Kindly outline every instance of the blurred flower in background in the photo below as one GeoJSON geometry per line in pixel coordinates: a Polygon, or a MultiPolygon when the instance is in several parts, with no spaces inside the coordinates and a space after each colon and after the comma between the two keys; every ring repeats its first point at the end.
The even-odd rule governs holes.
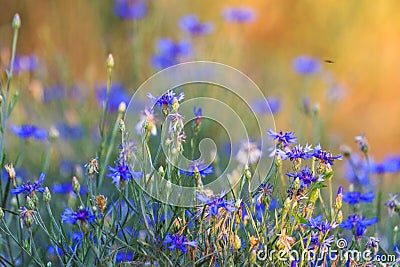
{"type": "Polygon", "coordinates": [[[212,33],[214,29],[213,30],[213,25],[209,22],[207,22],[201,23],[196,15],[192,14],[191,15],[187,15],[181,18],[179,22],[179,24],[182,30],[191,35],[206,35],[212,33]]]}
{"type": "Polygon", "coordinates": [[[312,75],[318,73],[322,68],[321,63],[319,59],[304,55],[303,55],[296,57],[293,61],[292,65],[295,72],[301,75],[312,75]]]}
{"type": "Polygon", "coordinates": [[[25,72],[31,72],[35,71],[38,67],[39,65],[39,61],[38,57],[32,54],[33,55],[25,55],[27,56],[20,55],[16,55],[15,58],[13,69],[14,72],[18,74],[25,72]]]}
{"type": "MultiPolygon", "coordinates": [[[[109,94],[108,110],[111,111],[118,111],[119,104],[122,102],[129,103],[131,98],[131,97],[126,90],[124,86],[120,83],[113,83],[111,86],[109,94]]],[[[96,88],[96,93],[97,101],[99,106],[102,107],[106,100],[106,92],[107,88],[105,84],[102,86],[96,88]]]]}
{"type": "Polygon", "coordinates": [[[180,59],[181,59],[190,55],[192,48],[191,43],[186,40],[181,40],[176,42],[169,38],[162,38],[157,41],[157,53],[151,57],[151,64],[153,68],[158,69],[163,69],[179,63],[180,59]]]}
{"type": "Polygon", "coordinates": [[[270,96],[269,96],[265,99],[257,99],[252,101],[251,104],[251,108],[256,112],[261,114],[270,113],[270,112],[274,115],[278,113],[281,109],[281,101],[277,98],[270,96]]]}
{"type": "Polygon", "coordinates": [[[39,140],[44,140],[46,139],[48,135],[46,130],[41,129],[33,125],[23,125],[19,126],[13,125],[11,127],[11,132],[16,135],[23,139],[33,138],[39,140]]]}
{"type": "Polygon", "coordinates": [[[122,19],[140,19],[144,18],[147,14],[147,7],[146,0],[115,0],[114,6],[113,9],[114,15],[122,19]]]}
{"type": "Polygon", "coordinates": [[[228,7],[223,10],[222,15],[224,19],[228,22],[233,23],[249,23],[254,21],[255,19],[255,14],[253,9],[246,7],[228,7]]]}

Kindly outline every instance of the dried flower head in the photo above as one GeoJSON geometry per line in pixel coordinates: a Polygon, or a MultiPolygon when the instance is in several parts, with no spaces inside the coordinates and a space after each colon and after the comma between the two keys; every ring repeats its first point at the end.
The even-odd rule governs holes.
{"type": "Polygon", "coordinates": [[[100,195],[96,196],[95,201],[101,212],[104,212],[105,209],[107,204],[107,199],[104,195],[98,194],[100,195]]]}

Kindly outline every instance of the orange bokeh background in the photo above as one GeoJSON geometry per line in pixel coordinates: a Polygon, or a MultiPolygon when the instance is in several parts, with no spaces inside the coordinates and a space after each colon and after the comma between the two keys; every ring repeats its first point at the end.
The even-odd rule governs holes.
{"type": "MultiPolygon", "coordinates": [[[[220,61],[244,71],[268,94],[276,95],[284,99],[284,109],[289,109],[298,103],[303,89],[299,84],[305,79],[292,72],[291,59],[302,54],[333,60],[333,64],[324,63],[324,67],[335,75],[338,81],[346,85],[346,97],[336,104],[333,110],[321,100],[323,86],[317,82],[312,90],[312,101],[321,101],[321,117],[327,119],[326,134],[338,143],[352,143],[354,136],[363,133],[367,134],[375,159],[381,159],[388,153],[400,153],[400,119],[400,77],[399,73],[400,48],[400,2],[395,0],[368,2],[364,1],[288,1],[255,0],[245,3],[257,11],[257,21],[248,25],[229,25],[221,20],[221,11],[224,6],[244,4],[239,1],[226,1],[222,3],[214,1],[151,1],[148,15],[144,20],[133,22],[119,20],[112,15],[112,1],[85,1],[81,0],[63,1],[28,0],[8,1],[2,0],[0,14],[0,47],[5,58],[10,47],[12,35],[10,23],[15,12],[21,13],[22,25],[17,52],[23,54],[35,53],[46,63],[48,72],[41,75],[44,84],[52,84],[58,80],[83,81],[91,87],[99,81],[105,81],[105,59],[108,52],[113,52],[116,63],[114,78],[134,88],[154,72],[149,66],[149,59],[155,48],[157,38],[171,36],[178,39],[183,36],[178,31],[177,22],[182,15],[195,12],[202,20],[215,22],[215,33],[194,40],[196,51],[195,59],[220,61]],[[139,50],[132,52],[132,40],[141,37],[139,50]],[[136,58],[139,62],[135,70],[130,62],[136,58]],[[133,72],[139,73],[136,80],[130,79],[133,72]],[[64,66],[68,71],[60,71],[60,65],[64,66]]],[[[287,129],[292,127],[289,112],[277,116],[277,128],[287,129]]]]}

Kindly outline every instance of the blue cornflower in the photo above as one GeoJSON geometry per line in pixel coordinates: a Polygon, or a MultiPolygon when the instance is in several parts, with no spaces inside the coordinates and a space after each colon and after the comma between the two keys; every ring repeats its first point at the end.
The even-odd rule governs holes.
{"type": "Polygon", "coordinates": [[[25,72],[32,72],[38,68],[39,64],[39,60],[37,56],[33,55],[28,55],[24,56],[20,55],[16,55],[14,60],[13,71],[17,74],[25,72]]]}
{"type": "Polygon", "coordinates": [[[215,172],[212,166],[207,166],[204,164],[202,159],[198,159],[200,160],[194,160],[187,171],[182,169],[180,169],[180,173],[183,174],[185,174],[189,176],[193,176],[196,170],[199,172],[202,177],[204,177],[215,172]]]}
{"type": "Polygon", "coordinates": [[[179,24],[182,30],[192,35],[205,35],[209,34],[213,31],[213,27],[211,23],[207,22],[205,23],[201,23],[196,15],[192,14],[184,16],[180,19],[179,24]]]}
{"type": "Polygon", "coordinates": [[[190,54],[192,48],[191,43],[187,40],[181,40],[178,42],[176,42],[169,38],[163,38],[158,40],[157,45],[157,49],[160,54],[167,55],[167,56],[172,58],[176,58],[180,56],[185,56],[190,54]]]}
{"type": "Polygon", "coordinates": [[[227,22],[234,23],[248,23],[254,21],[255,18],[255,14],[253,9],[246,7],[228,7],[223,10],[222,14],[224,18],[227,22]]]}
{"type": "Polygon", "coordinates": [[[360,193],[362,192],[353,191],[351,192],[347,192],[343,193],[343,201],[349,203],[350,205],[354,205],[359,203],[361,202],[365,202],[369,203],[373,201],[375,197],[374,193],[372,191],[364,194],[360,193]]]}
{"type": "Polygon", "coordinates": [[[292,143],[296,143],[297,139],[298,138],[294,136],[294,132],[285,132],[285,133],[282,131],[276,132],[271,129],[269,129],[267,133],[269,136],[271,140],[277,140],[277,143],[282,145],[285,147],[292,143]]]}
{"type": "Polygon", "coordinates": [[[135,172],[131,171],[129,166],[124,160],[120,159],[116,161],[115,166],[115,167],[108,166],[108,168],[107,168],[110,172],[107,176],[107,177],[111,177],[112,181],[112,183],[116,184],[119,187],[122,180],[124,183],[129,182],[132,178],[137,179],[138,179],[142,176],[142,172],[135,172]]]}
{"type": "Polygon", "coordinates": [[[122,19],[136,19],[136,20],[144,18],[147,14],[147,8],[146,1],[144,0],[115,0],[114,6],[113,7],[113,11],[114,15],[122,19]]]}
{"type": "Polygon", "coordinates": [[[310,228],[315,229],[324,234],[329,231],[336,228],[339,225],[335,223],[331,224],[326,221],[322,221],[322,215],[320,215],[315,218],[310,218],[308,225],[310,228]]]}
{"type": "Polygon", "coordinates": [[[17,194],[24,193],[27,195],[31,195],[35,193],[33,192],[39,191],[37,192],[43,193],[45,190],[45,188],[41,186],[45,179],[45,174],[43,173],[41,173],[39,178],[37,182],[32,183],[29,181],[21,185],[17,185],[15,188],[10,191],[13,194],[17,194]]]}
{"type": "Polygon", "coordinates": [[[395,173],[400,171],[400,157],[399,155],[397,156],[390,156],[386,157],[381,163],[372,164],[374,165],[371,167],[371,172],[378,174],[389,173],[395,173]]]}
{"type": "Polygon", "coordinates": [[[337,156],[333,156],[331,153],[321,149],[321,145],[319,143],[314,149],[312,156],[319,160],[323,163],[331,165],[333,165],[333,161],[336,160],[342,160],[342,156],[341,155],[337,156]]]}
{"type": "Polygon", "coordinates": [[[293,178],[294,180],[298,178],[301,182],[301,186],[302,188],[307,186],[311,184],[312,182],[316,182],[317,181],[319,177],[314,175],[311,169],[306,166],[299,171],[300,172],[287,173],[286,175],[289,177],[293,178]]]}
{"type": "Polygon", "coordinates": [[[47,139],[48,135],[46,130],[41,129],[33,125],[24,125],[18,126],[12,125],[11,128],[12,133],[18,136],[23,139],[34,138],[38,140],[43,140],[47,139]]]}
{"type": "Polygon", "coordinates": [[[62,222],[65,222],[71,224],[75,224],[78,220],[82,223],[92,223],[95,219],[96,217],[91,211],[88,207],[84,208],[79,208],[75,213],[71,208],[67,207],[64,211],[61,217],[62,222]]]}
{"type": "Polygon", "coordinates": [[[182,235],[174,234],[175,235],[168,234],[165,238],[163,243],[167,248],[171,250],[179,249],[183,252],[181,253],[187,253],[188,250],[187,249],[188,246],[195,248],[197,246],[197,242],[195,241],[189,241],[186,237],[182,235]]]}
{"type": "Polygon", "coordinates": [[[349,160],[345,162],[345,177],[350,183],[355,185],[357,187],[366,187],[370,186],[370,176],[369,172],[370,168],[368,162],[357,154],[352,154],[350,159],[349,160]]]}
{"type": "Polygon", "coordinates": [[[348,216],[348,220],[343,221],[340,225],[340,227],[345,229],[348,230],[355,230],[355,234],[359,239],[364,234],[368,226],[370,226],[378,222],[377,218],[365,219],[364,217],[357,214],[353,214],[348,216]]]}
{"type": "Polygon", "coordinates": [[[233,202],[234,201],[227,201],[223,199],[223,197],[225,193],[221,191],[220,196],[209,197],[200,193],[198,193],[197,198],[199,201],[208,206],[208,211],[209,215],[214,216],[219,214],[219,209],[221,208],[227,211],[227,212],[231,212],[235,211],[235,206],[233,202]]]}
{"type": "Polygon", "coordinates": [[[169,90],[159,97],[155,97],[150,93],[147,94],[148,97],[152,100],[154,104],[159,106],[162,107],[166,107],[173,104],[174,97],[176,97],[178,101],[179,101],[183,100],[184,96],[184,92],[182,92],[177,96],[175,96],[175,92],[173,90],[169,90]]]}
{"type": "Polygon", "coordinates": [[[131,262],[133,259],[133,253],[128,251],[119,251],[116,255],[116,261],[117,263],[124,262],[131,262]]]}
{"type": "Polygon", "coordinates": [[[156,69],[163,69],[179,63],[179,59],[183,57],[188,56],[191,52],[192,48],[190,42],[186,40],[182,40],[178,42],[176,42],[169,38],[163,38],[158,40],[157,47],[158,53],[152,56],[151,61],[152,66],[156,69]]]}
{"type": "Polygon", "coordinates": [[[83,129],[82,125],[68,125],[68,124],[64,122],[59,122],[56,127],[59,133],[61,138],[66,139],[78,140],[82,138],[84,133],[84,129],[83,129]]]}
{"type": "Polygon", "coordinates": [[[287,148],[285,151],[280,149],[277,149],[277,153],[281,158],[283,160],[289,159],[292,161],[299,160],[297,159],[302,159],[306,160],[312,157],[313,155],[311,152],[313,151],[311,147],[311,145],[306,144],[303,148],[300,144],[296,144],[292,149],[287,148]]]}
{"type": "Polygon", "coordinates": [[[296,57],[293,61],[292,65],[295,72],[301,75],[310,75],[318,73],[321,69],[321,64],[320,60],[315,58],[303,55],[303,56],[296,57]]]}
{"type": "MultiPolygon", "coordinates": [[[[111,111],[118,111],[119,106],[121,102],[128,103],[130,102],[131,97],[127,92],[123,85],[120,83],[113,83],[111,86],[109,94],[108,105],[108,110],[111,111]]],[[[99,107],[103,107],[104,104],[106,100],[106,96],[107,90],[106,85],[103,85],[96,88],[96,96],[99,107]]]]}
{"type": "MultiPolygon", "coordinates": [[[[54,184],[52,187],[51,193],[52,192],[58,194],[69,194],[75,197],[76,194],[74,193],[72,183],[70,182],[64,182],[66,183],[58,184],[54,184]]],[[[83,186],[81,186],[80,189],[80,194],[84,194],[85,192],[85,190],[83,186]]]]}
{"type": "Polygon", "coordinates": [[[270,96],[265,99],[256,99],[251,102],[251,106],[254,111],[258,113],[263,114],[271,113],[274,115],[278,113],[281,109],[281,101],[274,97],[270,96]]]}

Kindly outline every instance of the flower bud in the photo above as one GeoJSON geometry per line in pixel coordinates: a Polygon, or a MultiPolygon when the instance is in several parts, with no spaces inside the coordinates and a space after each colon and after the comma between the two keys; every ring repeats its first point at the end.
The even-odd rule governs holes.
{"type": "Polygon", "coordinates": [[[163,166],[160,166],[158,170],[159,175],[162,177],[164,177],[165,176],[165,172],[163,166]]]}
{"type": "Polygon", "coordinates": [[[34,194],[34,193],[30,195],[30,197],[36,207],[37,205],[39,200],[36,194],[34,194]]]}
{"type": "Polygon", "coordinates": [[[280,155],[277,155],[276,158],[275,164],[278,169],[282,164],[282,160],[280,155]]]}
{"type": "Polygon", "coordinates": [[[123,113],[126,111],[126,103],[125,102],[121,102],[118,107],[118,112],[122,114],[123,113]]]}
{"type": "Polygon", "coordinates": [[[249,168],[247,164],[245,167],[244,174],[247,180],[250,181],[252,176],[251,173],[250,169],[249,168]]]}
{"type": "Polygon", "coordinates": [[[108,69],[112,69],[113,68],[115,63],[114,64],[114,59],[111,53],[110,53],[107,58],[106,63],[108,69]]]}
{"type": "Polygon", "coordinates": [[[18,13],[17,12],[14,16],[14,17],[12,21],[12,28],[15,29],[19,29],[21,26],[21,21],[20,17],[18,13]]]}
{"type": "Polygon", "coordinates": [[[257,253],[256,249],[253,249],[251,252],[250,256],[250,260],[248,261],[250,261],[250,265],[252,266],[256,263],[257,257],[257,253]]]}
{"type": "Polygon", "coordinates": [[[340,150],[344,157],[349,157],[351,155],[352,151],[352,149],[347,145],[344,144],[340,146],[340,150]]]}
{"type": "Polygon", "coordinates": [[[343,190],[343,186],[340,186],[338,190],[337,196],[335,202],[335,209],[338,210],[342,207],[342,202],[343,190]]]}
{"type": "Polygon", "coordinates": [[[26,198],[26,206],[28,210],[33,210],[35,209],[35,205],[31,198],[28,196],[26,198]]]}
{"type": "Polygon", "coordinates": [[[3,220],[5,215],[3,210],[0,206],[0,220],[3,220]]]}
{"type": "Polygon", "coordinates": [[[239,249],[240,251],[241,245],[241,240],[239,236],[237,235],[235,235],[233,245],[234,249],[238,251],[239,249]]]}
{"type": "Polygon", "coordinates": [[[337,223],[340,224],[343,222],[343,214],[341,210],[339,210],[337,217],[337,223]]]}
{"type": "Polygon", "coordinates": [[[31,227],[34,221],[34,220],[31,214],[27,214],[25,218],[24,217],[24,222],[26,227],[29,228],[31,227]]]}
{"type": "Polygon", "coordinates": [[[179,102],[177,98],[175,97],[174,97],[172,105],[172,112],[174,113],[178,113],[179,109],[179,102]]]}
{"type": "Polygon", "coordinates": [[[357,142],[359,146],[360,151],[364,153],[367,153],[369,149],[368,141],[365,136],[365,134],[360,135],[355,137],[355,142],[357,142]]]}
{"type": "Polygon", "coordinates": [[[80,184],[76,176],[73,176],[72,181],[72,186],[74,193],[79,194],[80,190],[80,184]]]}
{"type": "Polygon", "coordinates": [[[49,132],[49,139],[52,141],[54,141],[58,139],[60,134],[58,130],[55,126],[51,126],[49,132]]]}
{"type": "Polygon", "coordinates": [[[248,225],[249,219],[250,219],[248,215],[245,215],[243,218],[243,225],[246,227],[248,225]]]}
{"type": "Polygon", "coordinates": [[[51,199],[51,195],[50,191],[48,187],[45,187],[45,190],[43,194],[43,200],[46,202],[44,203],[49,203],[51,199]]]}

